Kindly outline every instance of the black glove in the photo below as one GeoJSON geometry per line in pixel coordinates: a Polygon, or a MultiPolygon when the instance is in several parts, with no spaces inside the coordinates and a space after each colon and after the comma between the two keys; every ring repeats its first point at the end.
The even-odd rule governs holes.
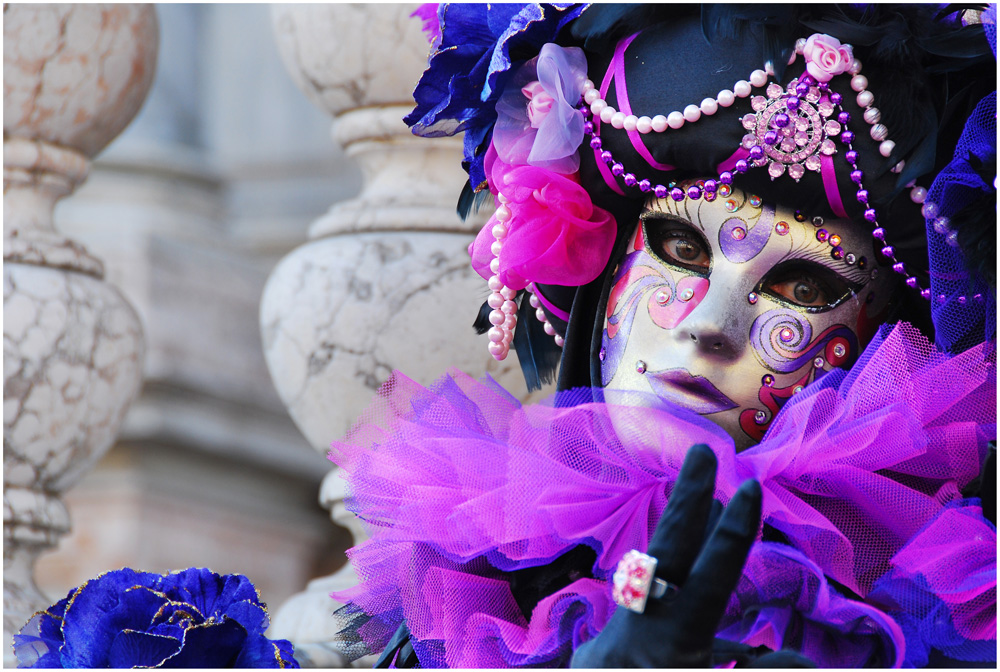
{"type": "Polygon", "coordinates": [[[681,587],[674,597],[648,600],[644,613],[639,615],[620,606],[600,634],[576,649],[571,666],[584,668],[669,667],[706,667],[711,665],[714,636],[731,594],[738,581],[761,521],[761,490],[758,482],[749,479],[741,485],[715,525],[710,525],[717,463],[715,456],[707,446],[699,444],[689,450],[664,513],[653,535],[647,553],[658,560],[655,577],[681,587]]]}

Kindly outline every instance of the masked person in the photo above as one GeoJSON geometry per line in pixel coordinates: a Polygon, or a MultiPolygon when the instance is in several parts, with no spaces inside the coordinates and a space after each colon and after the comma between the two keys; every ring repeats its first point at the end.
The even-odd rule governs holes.
{"type": "Polygon", "coordinates": [[[497,210],[469,248],[473,264],[491,291],[477,322],[498,360],[515,347],[530,387],[558,372],[557,394],[546,403],[524,407],[495,383],[452,373],[426,389],[395,373],[364,418],[330,453],[349,475],[352,509],[365,521],[373,538],[348,553],[363,582],[341,595],[344,643],[357,654],[384,651],[381,663],[404,667],[809,665],[832,667],[994,664],[996,643],[996,531],[991,442],[995,440],[995,6],[982,14],[932,6],[652,6],[445,5],[421,9],[433,42],[430,63],[414,94],[418,106],[407,120],[423,136],[464,131],[469,182],[460,211],[487,197],[497,210]]]}

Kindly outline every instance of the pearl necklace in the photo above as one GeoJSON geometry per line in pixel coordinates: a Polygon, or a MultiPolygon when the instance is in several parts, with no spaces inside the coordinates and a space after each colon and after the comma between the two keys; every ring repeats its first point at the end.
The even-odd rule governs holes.
{"type": "MultiPolygon", "coordinates": [[[[904,276],[907,286],[919,290],[923,298],[930,299],[930,290],[919,288],[918,279],[907,272],[903,263],[896,258],[894,248],[885,241],[885,231],[878,223],[877,211],[868,203],[868,193],[862,183],[864,175],[857,165],[858,153],[853,148],[854,133],[844,128],[852,116],[841,107],[842,95],[830,90],[827,82],[817,82],[805,73],[790,84],[786,94],[777,83],[768,86],[767,97],[757,96],[751,100],[756,113],[745,115],[742,122],[747,130],[762,129],[759,117],[772,103],[779,102],[785,106],[784,112],[770,116],[771,125],[762,137],[744,136],[744,146],[749,152],[751,160],[737,159],[733,171],[723,171],[716,180],[706,180],[702,186],[693,185],[684,190],[674,185],[655,184],[630,172],[604,148],[595,122],[608,123],[614,128],[648,133],[680,128],[685,123],[695,123],[703,112],[710,117],[720,106],[729,107],[737,97],[747,98],[754,88],[764,86],[773,71],[768,63],[764,70],[755,70],[748,80],[737,81],[732,91],[723,90],[716,99],[705,98],[700,106],[688,105],[682,113],[677,111],[651,118],[624,114],[607,105],[590,79],[581,84],[581,99],[578,108],[585,117],[585,133],[591,136],[590,145],[598,159],[610,167],[612,175],[620,177],[626,186],[663,198],[669,196],[675,200],[706,198],[714,199],[719,188],[729,189],[733,179],[733,173],[745,173],[751,165],[759,167],[768,166],[772,180],[784,173],[784,164],[790,160],[774,161],[764,145],[775,146],[780,140],[780,132],[789,124],[788,112],[796,112],[803,98],[814,104],[824,96],[832,107],[821,116],[830,116],[834,107],[841,109],[835,122],[827,121],[817,133],[815,145],[823,154],[832,155],[836,150],[828,135],[836,135],[847,149],[845,156],[852,168],[851,179],[858,187],[856,199],[866,206],[864,218],[875,227],[871,235],[882,244],[881,252],[890,262],[894,271],[904,276]],[[771,166],[779,166],[781,170],[770,171],[771,166]]],[[[888,158],[896,146],[888,137],[888,129],[881,122],[881,112],[873,106],[875,96],[867,90],[868,80],[861,72],[863,64],[855,57],[846,71],[852,75],[851,87],[857,94],[856,103],[865,110],[863,117],[870,127],[870,137],[879,143],[879,153],[888,158]]],[[[921,205],[927,196],[926,189],[911,183],[910,199],[921,205]]],[[[805,38],[797,40],[789,65],[805,49],[805,38]]],[[[833,258],[843,258],[843,250],[834,245],[833,258]]],[[[900,161],[891,171],[897,173],[903,169],[905,162],[900,161]]],[[[789,172],[797,182],[805,171],[789,172]]],[[[819,160],[806,167],[819,172],[819,160]]],[[[803,168],[800,164],[792,163],[790,168],[803,168]]]]}

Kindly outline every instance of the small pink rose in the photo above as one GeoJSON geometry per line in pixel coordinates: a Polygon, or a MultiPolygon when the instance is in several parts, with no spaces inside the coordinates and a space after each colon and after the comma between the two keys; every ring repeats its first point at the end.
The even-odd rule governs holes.
{"type": "Polygon", "coordinates": [[[819,82],[827,82],[835,76],[847,71],[853,59],[851,47],[847,45],[842,45],[838,39],[825,34],[814,34],[808,38],[802,54],[807,62],[806,71],[819,82]]]}
{"type": "Polygon", "coordinates": [[[543,120],[551,110],[555,101],[554,97],[547,93],[541,83],[537,80],[531,82],[522,88],[522,92],[529,100],[527,107],[527,114],[529,122],[532,128],[539,128],[543,120]]]}

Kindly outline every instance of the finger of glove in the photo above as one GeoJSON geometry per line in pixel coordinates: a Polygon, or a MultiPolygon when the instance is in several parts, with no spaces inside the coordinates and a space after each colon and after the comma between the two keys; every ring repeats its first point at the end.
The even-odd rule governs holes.
{"type": "Polygon", "coordinates": [[[726,508],[717,526],[710,536],[694,564],[675,605],[675,610],[688,616],[680,622],[685,631],[685,641],[694,648],[710,645],[716,627],[724,612],[731,594],[740,578],[745,561],[760,526],[762,489],[757,481],[749,480],[741,485],[726,508]]]}
{"type": "Polygon", "coordinates": [[[696,444],[688,451],[664,512],[652,536],[647,552],[658,559],[656,576],[673,583],[682,584],[685,580],[704,540],[705,530],[713,498],[717,463],[714,453],[705,444],[696,444]]]}

